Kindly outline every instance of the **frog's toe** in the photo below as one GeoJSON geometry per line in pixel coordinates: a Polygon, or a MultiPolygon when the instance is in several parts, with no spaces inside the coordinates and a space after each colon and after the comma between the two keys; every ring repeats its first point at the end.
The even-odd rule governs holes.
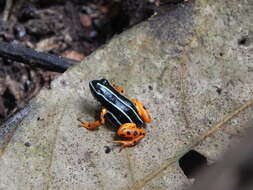
{"type": "Polygon", "coordinates": [[[91,127],[90,123],[81,123],[82,127],[87,128],[85,129],[90,129],[91,127]]]}
{"type": "Polygon", "coordinates": [[[125,141],[121,140],[123,141],[114,141],[112,142],[120,145],[124,147],[130,147],[135,145],[136,143],[136,141],[135,140],[125,141]]]}
{"type": "Polygon", "coordinates": [[[81,126],[87,129],[92,130],[97,129],[101,124],[101,122],[99,121],[95,121],[90,123],[86,122],[82,122],[82,121],[78,119],[78,121],[79,121],[81,126]]]}
{"type": "Polygon", "coordinates": [[[124,148],[133,146],[136,144],[132,141],[113,141],[113,143],[115,143],[119,145],[120,145],[120,147],[119,152],[121,152],[124,148]]]}

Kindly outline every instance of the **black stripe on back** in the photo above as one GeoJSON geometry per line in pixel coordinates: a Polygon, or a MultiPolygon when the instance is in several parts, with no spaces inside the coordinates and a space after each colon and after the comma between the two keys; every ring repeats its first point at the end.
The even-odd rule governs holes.
{"type": "Polygon", "coordinates": [[[116,116],[117,114],[117,118],[123,123],[135,122],[137,125],[142,125],[143,123],[143,122],[138,114],[138,113],[135,106],[130,100],[123,96],[119,93],[111,86],[105,86],[107,87],[105,88],[101,87],[103,94],[103,96],[111,101],[117,108],[113,107],[112,104],[108,103],[109,102],[102,99],[104,99],[102,96],[100,101],[105,105],[106,105],[106,108],[112,112],[116,116]],[[117,109],[118,108],[126,113],[127,116],[131,118],[130,119],[128,118],[117,109]],[[111,91],[108,91],[106,88],[107,88],[111,91]]]}

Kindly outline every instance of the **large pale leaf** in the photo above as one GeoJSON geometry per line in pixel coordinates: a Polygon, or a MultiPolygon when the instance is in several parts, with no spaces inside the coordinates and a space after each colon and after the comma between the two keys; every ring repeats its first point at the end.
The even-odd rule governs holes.
{"type": "Polygon", "coordinates": [[[216,127],[217,133],[205,133],[213,126],[239,107],[252,97],[253,63],[253,6],[251,1],[238,1],[234,0],[216,1],[199,0],[192,4],[182,5],[168,9],[164,8],[161,12],[150,19],[115,37],[106,45],[95,52],[79,65],[73,67],[53,82],[51,90],[42,90],[27,108],[28,116],[18,125],[5,125],[0,129],[7,131],[1,138],[0,171],[0,189],[103,189],[183,189],[189,185],[190,181],[183,173],[177,163],[178,157],[191,148],[194,148],[211,160],[216,160],[231,143],[232,139],[237,140],[243,133],[245,124],[250,118],[252,114],[252,107],[236,115],[233,120],[227,117],[228,122],[221,128],[216,127]],[[96,131],[90,131],[78,127],[77,117],[87,121],[92,121],[98,104],[93,98],[88,87],[88,81],[104,77],[117,84],[125,87],[128,96],[136,98],[143,102],[150,111],[154,121],[147,127],[148,135],[137,146],[120,151],[112,142],[116,132],[105,126],[96,131]],[[113,150],[105,154],[105,146],[109,146],[113,150]],[[15,130],[8,133],[8,127],[15,130]]]}

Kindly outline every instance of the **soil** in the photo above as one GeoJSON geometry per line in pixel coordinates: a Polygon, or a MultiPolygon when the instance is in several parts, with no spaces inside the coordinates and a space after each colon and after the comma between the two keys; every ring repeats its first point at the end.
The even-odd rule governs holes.
{"type": "MultiPolygon", "coordinates": [[[[19,44],[37,50],[67,57],[78,60],[82,60],[107,41],[115,34],[121,33],[124,30],[146,19],[154,13],[154,9],[160,4],[160,0],[88,0],[84,1],[78,0],[67,1],[55,0],[31,0],[25,1],[23,0],[13,1],[9,9],[7,4],[8,0],[0,0],[0,41],[19,44]]],[[[0,121],[5,119],[17,110],[25,106],[31,98],[35,96],[42,87],[50,88],[50,83],[53,79],[61,74],[44,70],[20,63],[0,58],[0,121]]]]}

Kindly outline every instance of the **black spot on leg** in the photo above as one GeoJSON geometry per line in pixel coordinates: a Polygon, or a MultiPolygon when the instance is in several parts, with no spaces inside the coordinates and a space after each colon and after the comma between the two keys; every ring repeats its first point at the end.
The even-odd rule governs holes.
{"type": "Polygon", "coordinates": [[[134,136],[137,136],[138,134],[138,132],[136,131],[134,131],[134,136]]]}

